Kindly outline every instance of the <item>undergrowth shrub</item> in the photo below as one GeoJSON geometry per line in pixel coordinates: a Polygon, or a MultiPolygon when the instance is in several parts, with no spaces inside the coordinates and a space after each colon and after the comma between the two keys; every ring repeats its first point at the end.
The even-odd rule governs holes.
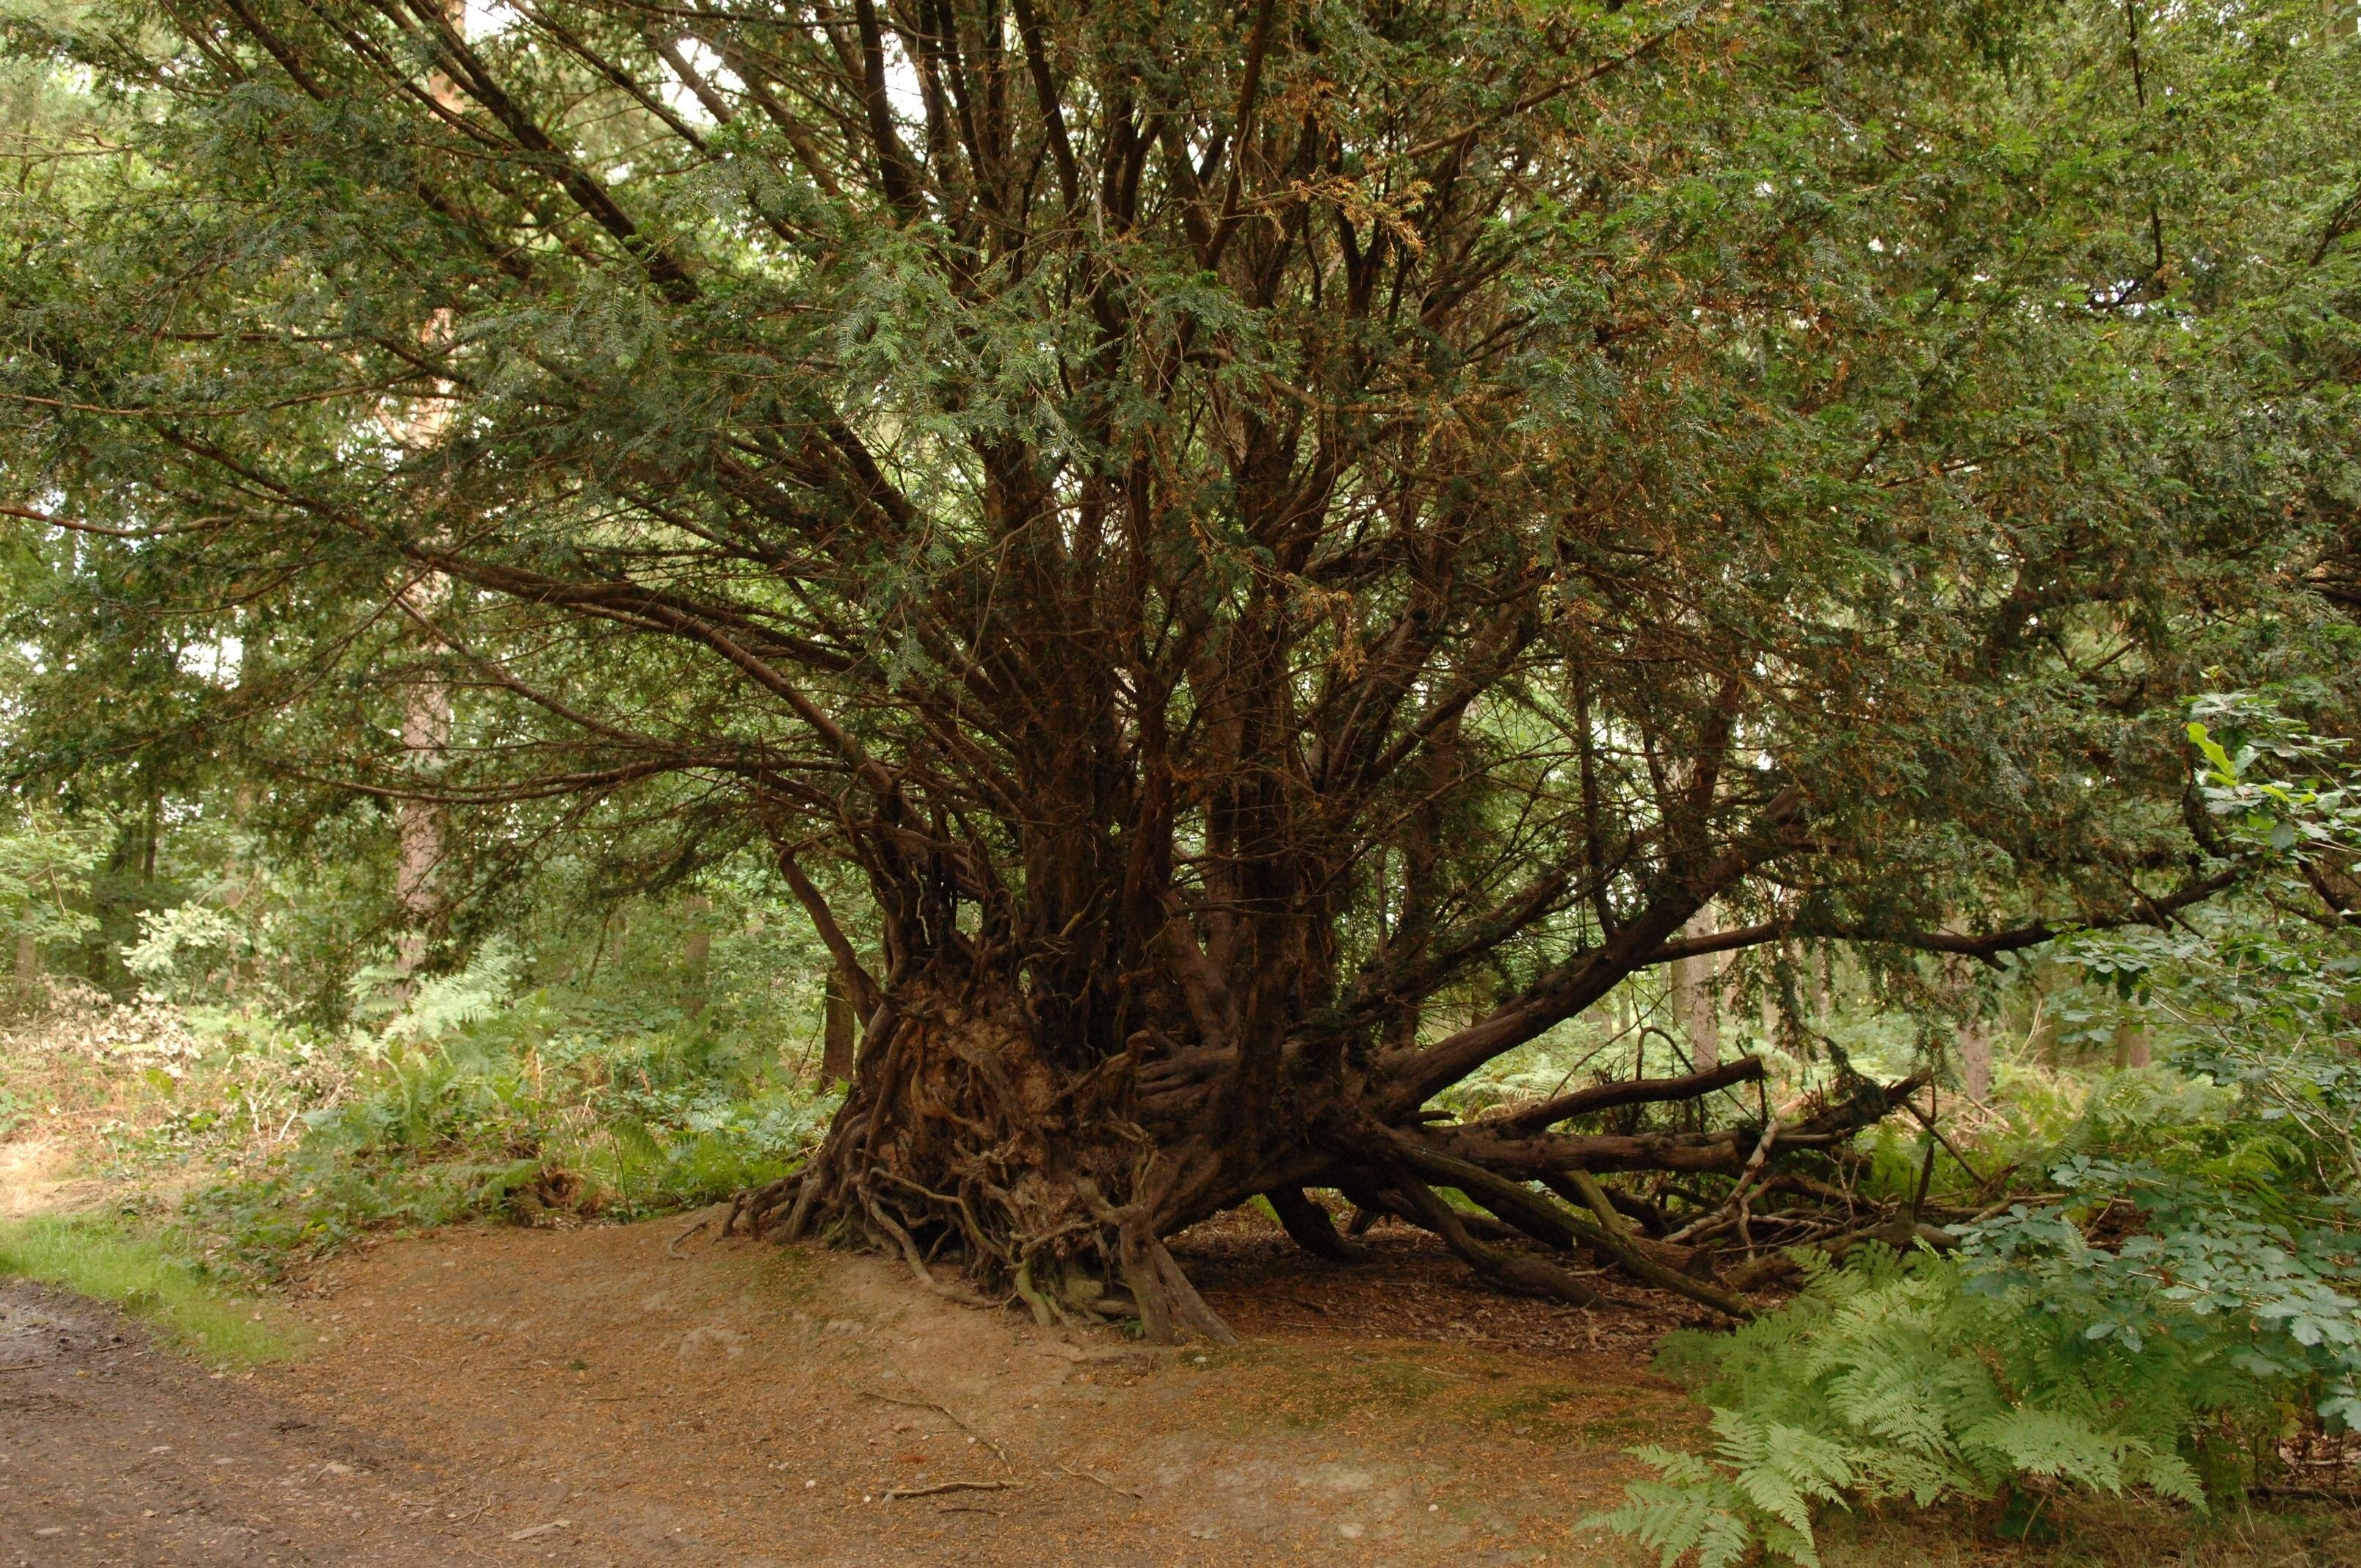
{"type": "Polygon", "coordinates": [[[1648,1447],[1635,1451],[1662,1478],[1631,1485],[1623,1506],[1593,1520],[1656,1550],[1668,1566],[1695,1551],[1702,1568],[1742,1563],[1758,1544],[1778,1559],[1817,1564],[1813,1516],[1818,1506],[1905,1497],[1924,1507],[1956,1493],[1983,1498],[2017,1477],[2064,1482],[2114,1492],[2135,1485],[2202,1507],[2204,1494],[2182,1444],[2196,1418],[2252,1395],[2250,1381],[2209,1377],[2168,1338],[2134,1349],[2086,1339],[2074,1323],[1967,1288],[1961,1266],[1927,1255],[1898,1261],[1885,1253],[1845,1268],[1813,1263],[1806,1289],[1786,1307],[1721,1340],[1686,1336],[1666,1347],[1665,1368],[1701,1377],[1717,1442],[1707,1457],[1648,1447]]]}
{"type": "Polygon", "coordinates": [[[1710,1454],[1635,1450],[1660,1475],[1629,1486],[1624,1505],[1592,1520],[1657,1551],[1667,1566],[1694,1552],[1701,1568],[1729,1568],[1761,1549],[1775,1559],[1816,1564],[1815,1511],[1900,1497],[1924,1507],[1954,1496],[1988,1499],[2006,1487],[2147,1493],[2203,1509],[2212,1492],[2236,1492],[2257,1453],[2305,1407],[2329,1424],[2361,1424],[2361,1338],[2355,1240],[2333,1210],[2306,1223],[2210,1182],[2083,1157],[2051,1173],[2075,1203],[2015,1209],[1971,1233],[1959,1256],[1866,1248],[1842,1267],[1799,1248],[1806,1286],[1790,1303],[1727,1336],[1674,1335],[1662,1354],[1664,1370],[1690,1380],[1713,1412],[1710,1454]],[[2123,1207],[2133,1232],[2112,1247],[2093,1245],[2085,1229],[2123,1207]]]}
{"type": "MultiPolygon", "coordinates": [[[[714,1200],[781,1175],[824,1127],[837,1097],[789,1067],[775,1046],[719,1008],[700,1019],[672,1004],[631,1011],[611,998],[539,988],[520,992],[523,966],[494,943],[466,970],[419,983],[395,1009],[348,1033],[336,1053],[343,1076],[291,1114],[291,1138],[248,1141],[188,1201],[185,1218],[203,1254],[266,1275],[375,1230],[427,1228],[489,1215],[532,1221],[595,1214],[625,1219],[714,1200]]],[[[235,1103],[236,1088],[212,1097],[235,1103]]]]}
{"type": "Polygon", "coordinates": [[[397,1046],[363,1066],[345,1096],[304,1115],[301,1139],[194,1194],[188,1212],[212,1248],[247,1266],[273,1271],[292,1257],[320,1254],[371,1229],[430,1227],[494,1214],[526,1220],[558,1212],[629,1218],[715,1200],[782,1174],[825,1124],[836,1097],[802,1082],[741,1045],[682,1029],[615,1042],[550,1029],[555,1010],[530,998],[436,1041],[397,1046]]]}
{"type": "MultiPolygon", "coordinates": [[[[719,986],[676,969],[677,927],[642,921],[646,956],[608,941],[595,970],[552,969],[495,935],[457,971],[427,977],[368,969],[352,980],[345,1023],[290,1015],[252,986],[233,996],[208,942],[220,922],[154,920],[135,970],[160,987],[128,1002],[57,982],[0,1022],[0,1137],[37,1109],[93,1169],[126,1189],[116,1206],[181,1218],[165,1240],[199,1258],[267,1276],[372,1231],[428,1228],[471,1218],[634,1217],[711,1201],[781,1176],[822,1131],[839,1098],[810,1072],[818,1020],[798,1015],[798,991],[741,975],[719,986]]],[[[753,925],[713,951],[732,960],[793,959],[793,944],[753,925]]]]}

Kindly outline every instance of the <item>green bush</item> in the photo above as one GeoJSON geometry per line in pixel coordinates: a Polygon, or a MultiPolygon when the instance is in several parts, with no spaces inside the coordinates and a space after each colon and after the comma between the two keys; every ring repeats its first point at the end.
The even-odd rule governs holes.
{"type": "Polygon", "coordinates": [[[1709,1457],[1641,1449],[1662,1478],[1631,1486],[1624,1506],[1593,1520],[1658,1551],[1666,1565],[1695,1551],[1703,1568],[1738,1563],[1758,1546],[1792,1563],[1815,1563],[1814,1509],[1902,1496],[1923,1507],[1954,1495],[1988,1498],[2004,1487],[2071,1486],[2116,1495],[2136,1487],[2198,1508],[2242,1484],[2246,1459],[2301,1398],[2329,1423],[2361,1424],[2361,1262],[2340,1205],[2313,1205],[2308,1222],[2215,1181],[2078,1156],[2052,1171],[2069,1203],[2023,1206],[1971,1232],[1958,1257],[1869,1251],[1843,1268],[1799,1249],[1807,1286],[1790,1304],[1728,1336],[1675,1335],[1663,1352],[1665,1370],[1697,1381],[1718,1440],[1709,1457]],[[2132,1228],[2116,1245],[2093,1245],[2084,1228],[2105,1219],[2132,1228]]]}
{"type": "Polygon", "coordinates": [[[372,1033],[353,1036],[336,1087],[300,1113],[301,1138],[244,1161],[191,1199],[188,1213],[217,1255],[267,1273],[376,1229],[423,1229],[485,1216],[535,1219],[559,1212],[631,1217],[709,1201],[782,1175],[825,1125],[836,1096],[799,1077],[741,1027],[719,1026],[668,1006],[636,1014],[613,1000],[538,990],[516,996],[518,964],[496,946],[467,971],[423,984],[372,1033]]]}
{"type": "Polygon", "coordinates": [[[197,1192],[189,1213],[231,1257],[272,1271],[290,1257],[328,1251],[367,1230],[426,1228],[489,1215],[525,1219],[556,1211],[631,1217],[712,1201],[783,1174],[824,1125],[835,1101],[731,1045],[692,1033],[664,1032],[617,1045],[568,1035],[537,1040],[529,1004],[498,1015],[444,1041],[397,1048],[364,1067],[343,1098],[306,1114],[300,1142],[197,1192]]]}

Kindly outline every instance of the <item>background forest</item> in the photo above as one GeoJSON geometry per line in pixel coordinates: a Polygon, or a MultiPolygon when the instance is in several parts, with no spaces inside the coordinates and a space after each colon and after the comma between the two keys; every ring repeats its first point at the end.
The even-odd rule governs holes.
{"type": "MultiPolygon", "coordinates": [[[[1826,1265],[1766,1183],[1742,1278],[1794,1301],[1737,1333],[1675,1335],[1661,1364],[1717,1404],[1715,1457],[1648,1451],[1665,1474],[1606,1521],[1662,1552],[1730,1563],[1763,1544],[1810,1562],[1815,1504],[1889,1495],[2013,1497],[2000,1532],[2042,1539],[2037,1508],[2052,1486],[2137,1492],[2232,1513],[2260,1496],[2340,1496],[2361,1357],[2352,1204],[2361,1171],[2361,1034],[2351,1016],[2361,950],[2301,901],[2361,834],[2361,797],[2337,748],[2237,701],[2212,703],[2192,750],[2209,806],[2257,858],[2253,886],[2162,931],[2078,934],[1988,969],[1940,959],[1872,967],[1833,947],[1797,947],[1759,965],[1698,962],[1627,983],[1601,1012],[1504,1058],[1442,1102],[1457,1114],[1536,1103],[1572,1082],[1616,1083],[1710,1052],[1766,1061],[1772,1094],[1789,1097],[1836,1070],[1890,1080],[1942,1062],[1927,1118],[1863,1133],[1842,1176],[1861,1221],[1826,1265]],[[2254,740],[2234,754],[2213,737],[2245,723],[2254,740]],[[1917,1245],[1879,1215],[1902,1216],[1938,1246],[1917,1245]]],[[[104,1179],[102,1209],[16,1225],[2,1241],[14,1266],[143,1300],[168,1325],[240,1346],[253,1333],[206,1295],[157,1290],[175,1268],[248,1292],[357,1241],[470,1220],[571,1225],[692,1209],[772,1179],[807,1155],[840,1099],[840,1065],[829,1063],[830,968],[799,906],[758,865],[667,889],[598,889],[560,860],[518,888],[518,903],[432,972],[405,972],[390,891],[353,874],[395,858],[373,807],[296,853],[270,850],[237,821],[256,795],[243,786],[147,816],[33,821],[5,839],[16,959],[1,1051],[7,1139],[104,1179]],[[166,1274],[135,1262],[160,1242],[166,1274]]]]}
{"type": "Polygon", "coordinates": [[[1612,1276],[1737,1324],[1664,1346],[1714,1415],[1708,1452],[1660,1450],[1606,1525],[1672,1562],[1813,1561],[1829,1508],[1979,1499],[2020,1541],[2061,1494],[2116,1494],[2208,1518],[2281,1497],[2351,1501],[2361,1409],[2361,83],[2352,9],[2332,3],[1280,5],[434,4],[13,4],[0,59],[0,919],[11,942],[0,1135],[108,1178],[106,1215],[18,1227],[12,1264],[132,1244],[253,1289],[364,1238],[481,1219],[563,1226],[732,1202],[728,1224],[895,1255],[930,1289],[1064,1324],[1228,1338],[1163,1244],[1218,1213],[1257,1215],[1334,1263],[1375,1224],[1420,1231],[1499,1288],[1583,1304],[1612,1276]]]}

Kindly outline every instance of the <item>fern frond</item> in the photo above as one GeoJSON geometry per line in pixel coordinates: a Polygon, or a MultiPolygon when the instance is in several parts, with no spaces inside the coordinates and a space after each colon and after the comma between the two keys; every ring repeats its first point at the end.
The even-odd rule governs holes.
{"type": "Polygon", "coordinates": [[[1726,1491],[1726,1485],[1637,1482],[1626,1486],[1626,1501],[1620,1508],[1582,1519],[1580,1528],[1600,1528],[1620,1534],[1658,1553],[1661,1568],[1673,1568],[1685,1556],[1711,1543],[1719,1550],[1726,1549],[1735,1528],[1738,1553],[1741,1556],[1752,1533],[1718,1501],[1717,1494],[1726,1491]]]}
{"type": "MultiPolygon", "coordinates": [[[[1697,1547],[1698,1568],[1735,1568],[1748,1557],[1756,1537],[1756,1530],[1735,1514],[1718,1510],[1709,1517],[1697,1547]]],[[[1812,1536],[1807,1532],[1798,1535],[1772,1520],[1762,1528],[1762,1542],[1769,1552],[1787,1557],[1806,1568],[1820,1568],[1812,1536]]]]}
{"type": "Polygon", "coordinates": [[[1716,1451],[1733,1467],[1732,1484],[1757,1508],[1808,1537],[1813,1503],[1839,1501],[1859,1475],[1854,1453],[1839,1439],[1774,1421],[1761,1420],[1737,1410],[1716,1411],[1713,1426],[1719,1438],[1716,1451]]]}
{"type": "Polygon", "coordinates": [[[1977,1423],[1960,1435],[1964,1445],[1998,1454],[2013,1470],[2056,1477],[2109,1493],[2120,1493],[2124,1482],[2120,1439],[2101,1431],[2077,1417],[2054,1410],[2022,1407],[1977,1423]]]}
{"type": "Polygon", "coordinates": [[[2176,1452],[2153,1450],[2141,1443],[2135,1458],[2134,1477],[2159,1495],[2180,1500],[2202,1512],[2210,1511],[2201,1479],[2193,1467],[2176,1452]]]}

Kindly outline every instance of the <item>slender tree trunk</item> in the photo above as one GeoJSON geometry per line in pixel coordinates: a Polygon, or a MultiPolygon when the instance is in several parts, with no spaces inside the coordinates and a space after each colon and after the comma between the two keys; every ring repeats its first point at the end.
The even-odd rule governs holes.
{"type": "Polygon", "coordinates": [[[712,935],[706,919],[712,910],[712,900],[702,893],[690,894],[684,901],[684,911],[692,923],[683,947],[683,963],[688,979],[684,1005],[685,1014],[692,1019],[701,1015],[709,999],[709,967],[712,935]]]}
{"type": "Polygon", "coordinates": [[[1993,1072],[1993,1046],[1988,1024],[1981,1015],[1971,1015],[1962,1024],[1959,1036],[1960,1068],[1964,1090],[1970,1100],[1980,1104],[1989,1102],[1993,1072]]]}
{"type": "MultiPolygon", "coordinates": [[[[397,821],[399,842],[396,894],[406,926],[399,939],[397,965],[406,978],[423,963],[426,949],[426,930],[436,910],[435,875],[444,853],[441,807],[428,801],[407,799],[399,804],[397,821]]],[[[423,680],[412,684],[405,695],[402,741],[414,772],[428,777],[439,770],[450,740],[452,715],[448,691],[441,683],[423,680]]],[[[401,989],[406,999],[409,987],[406,979],[401,989]]]]}
{"type": "Polygon", "coordinates": [[[28,931],[17,935],[15,954],[15,979],[20,991],[28,991],[38,979],[40,971],[38,943],[35,936],[28,931]]]}
{"type": "MultiPolygon", "coordinates": [[[[439,903],[434,881],[445,852],[442,806],[429,801],[403,800],[397,810],[400,849],[396,892],[406,927],[398,940],[397,967],[403,978],[395,988],[396,998],[405,1003],[413,989],[410,978],[425,959],[428,928],[439,903]]],[[[413,772],[429,780],[441,772],[450,742],[453,717],[449,689],[432,678],[414,681],[404,693],[402,741],[413,772]]],[[[437,400],[389,419],[389,427],[403,444],[422,452],[441,437],[448,424],[448,410],[437,400]]],[[[446,587],[439,575],[429,575],[399,591],[422,623],[431,614],[446,587]]],[[[437,104],[455,113],[462,101],[455,82],[440,69],[427,72],[428,92],[437,104]]],[[[422,345],[430,345],[450,332],[451,312],[436,311],[421,334],[422,345]]],[[[459,0],[443,0],[440,9],[450,25],[465,32],[466,11],[459,0]]],[[[429,632],[428,647],[441,646],[429,632]]],[[[448,389],[438,380],[437,393],[448,389]]]]}
{"type": "Polygon", "coordinates": [[[2147,1030],[2144,1023],[2135,1023],[2119,1026],[2114,1036],[2114,1066],[2119,1069],[2144,1069],[2152,1064],[2152,1049],[2147,1030]]]}
{"type": "Polygon", "coordinates": [[[854,1012],[842,978],[831,970],[828,978],[824,994],[824,1022],[821,1074],[824,1082],[849,1081],[852,1072],[855,1040],[854,1012]]]}
{"type": "Polygon", "coordinates": [[[161,790],[151,789],[147,800],[143,827],[140,873],[142,883],[151,887],[156,879],[161,828],[161,790]]]}
{"type": "MultiPolygon", "coordinates": [[[[1671,982],[1674,1017],[1686,1033],[1693,1071],[1707,1071],[1719,1064],[1720,1058],[1720,1036],[1719,1021],[1719,954],[1708,954],[1675,960],[1672,966],[1671,982]]],[[[1685,936],[1706,936],[1719,928],[1715,907],[1709,904],[1683,928],[1685,936]]]]}
{"type": "Polygon", "coordinates": [[[1946,959],[1943,967],[1948,986],[1963,1005],[1962,1019],[1957,1036],[1958,1060],[1963,1090],[1971,1102],[1982,1104],[1989,1102],[1993,1068],[1993,1049],[1990,1024],[1979,1007],[1972,974],[1967,961],[1954,958],[1946,959]]]}

